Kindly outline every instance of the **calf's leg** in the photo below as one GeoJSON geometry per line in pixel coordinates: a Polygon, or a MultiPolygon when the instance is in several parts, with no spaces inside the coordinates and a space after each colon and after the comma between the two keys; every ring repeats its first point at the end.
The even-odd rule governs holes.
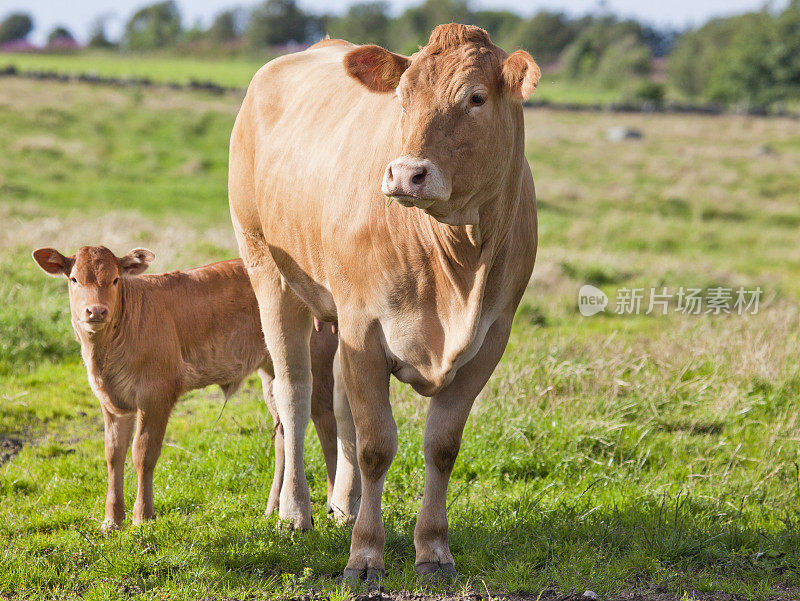
{"type": "Polygon", "coordinates": [[[155,518],[153,498],[153,477],[154,469],[161,452],[166,427],[173,401],[162,406],[156,406],[147,410],[139,410],[137,416],[137,429],[133,444],[133,459],[138,477],[137,497],[133,509],[133,523],[137,525],[144,521],[155,518]]]}
{"type": "Polygon", "coordinates": [[[104,533],[121,527],[125,513],[124,490],[124,465],[125,459],[131,439],[135,421],[135,413],[124,415],[118,415],[109,411],[101,405],[104,421],[104,439],[105,455],[108,473],[108,483],[105,504],[105,514],[101,529],[104,533]]]}
{"type": "Polygon", "coordinates": [[[448,483],[459,451],[464,427],[474,400],[486,383],[502,355],[506,345],[511,323],[511,319],[500,319],[488,331],[482,347],[472,360],[460,368],[450,385],[431,399],[424,435],[425,479],[422,503],[414,533],[416,556],[415,567],[420,575],[434,574],[456,576],[454,560],[449,547],[446,508],[448,483]]]}
{"type": "Polygon", "coordinates": [[[361,497],[361,480],[357,457],[356,438],[356,429],[345,390],[345,386],[341,372],[341,364],[338,351],[334,358],[334,384],[333,403],[336,422],[337,452],[337,459],[333,490],[330,501],[330,508],[336,521],[340,524],[354,523],[358,513],[361,497]]]}
{"type": "Polygon", "coordinates": [[[397,430],[389,401],[389,367],[377,333],[372,332],[365,336],[358,335],[348,339],[346,325],[341,323],[339,349],[342,373],[357,435],[357,459],[361,474],[362,498],[352,534],[350,554],[344,574],[345,579],[378,579],[385,571],[383,556],[385,534],[381,513],[382,492],[386,473],[397,451],[397,430]]]}
{"type": "Polygon", "coordinates": [[[274,427],[273,436],[275,459],[274,474],[265,514],[269,515],[278,509],[281,489],[283,480],[285,457],[283,427],[280,421],[274,397],[272,393],[272,387],[273,377],[271,373],[262,368],[258,372],[262,382],[262,387],[265,401],[273,420],[274,427]]]}

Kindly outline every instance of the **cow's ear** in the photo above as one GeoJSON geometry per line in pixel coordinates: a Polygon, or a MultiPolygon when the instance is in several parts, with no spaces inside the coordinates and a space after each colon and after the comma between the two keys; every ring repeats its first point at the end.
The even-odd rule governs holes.
{"type": "Polygon", "coordinates": [[[502,81],[505,88],[515,100],[523,101],[533,94],[537,86],[541,73],[540,69],[528,52],[519,49],[507,57],[502,67],[502,81]]]}
{"type": "Polygon", "coordinates": [[[119,265],[123,275],[132,276],[138,275],[144,272],[155,258],[155,254],[149,250],[142,248],[138,248],[130,251],[127,255],[118,259],[119,265]]]}
{"type": "Polygon", "coordinates": [[[365,45],[357,48],[347,53],[344,58],[345,69],[350,76],[356,79],[369,89],[378,92],[387,92],[394,91],[399,83],[401,77],[410,64],[410,60],[406,57],[388,51],[376,45],[365,45]]]}
{"type": "Polygon", "coordinates": [[[41,248],[34,251],[32,254],[34,260],[41,269],[50,275],[56,276],[69,274],[74,263],[74,257],[66,257],[54,248],[41,248]]]}

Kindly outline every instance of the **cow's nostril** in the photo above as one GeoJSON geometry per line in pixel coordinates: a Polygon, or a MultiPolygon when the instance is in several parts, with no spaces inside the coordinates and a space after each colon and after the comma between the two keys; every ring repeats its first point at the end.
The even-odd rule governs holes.
{"type": "Polygon", "coordinates": [[[421,185],[424,181],[427,174],[427,169],[424,168],[412,177],[412,183],[416,185],[421,185]]]}
{"type": "Polygon", "coordinates": [[[389,165],[387,169],[387,181],[391,183],[393,180],[393,174],[391,165],[389,165]]]}

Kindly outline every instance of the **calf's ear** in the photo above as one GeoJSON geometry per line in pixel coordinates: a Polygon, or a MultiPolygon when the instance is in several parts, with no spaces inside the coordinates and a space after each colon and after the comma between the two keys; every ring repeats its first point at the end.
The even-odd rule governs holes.
{"type": "Polygon", "coordinates": [[[523,101],[533,94],[537,86],[541,73],[540,69],[528,52],[519,49],[507,57],[502,67],[502,80],[504,87],[515,100],[523,101]]]}
{"type": "Polygon", "coordinates": [[[72,268],[74,261],[74,257],[66,257],[54,248],[40,248],[32,252],[33,258],[40,268],[47,273],[54,276],[63,275],[68,275],[72,268]]]}
{"type": "Polygon", "coordinates": [[[379,92],[387,92],[394,91],[399,83],[401,76],[411,63],[408,58],[388,51],[376,45],[365,45],[357,48],[347,53],[344,58],[344,65],[347,73],[372,91],[379,92]]]}
{"type": "Polygon", "coordinates": [[[120,269],[124,275],[131,276],[139,275],[144,272],[155,258],[155,254],[149,250],[142,248],[138,248],[131,251],[126,255],[118,259],[120,269]]]}

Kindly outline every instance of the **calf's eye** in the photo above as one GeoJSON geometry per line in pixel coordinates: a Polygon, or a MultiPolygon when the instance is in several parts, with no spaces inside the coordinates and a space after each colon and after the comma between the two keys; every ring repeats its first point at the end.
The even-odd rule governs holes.
{"type": "Polygon", "coordinates": [[[116,285],[119,281],[119,280],[118,276],[117,279],[116,277],[112,283],[112,285],[116,285]]]}
{"type": "Polygon", "coordinates": [[[77,279],[75,277],[71,277],[70,280],[73,283],[77,283],[77,279]]]}

